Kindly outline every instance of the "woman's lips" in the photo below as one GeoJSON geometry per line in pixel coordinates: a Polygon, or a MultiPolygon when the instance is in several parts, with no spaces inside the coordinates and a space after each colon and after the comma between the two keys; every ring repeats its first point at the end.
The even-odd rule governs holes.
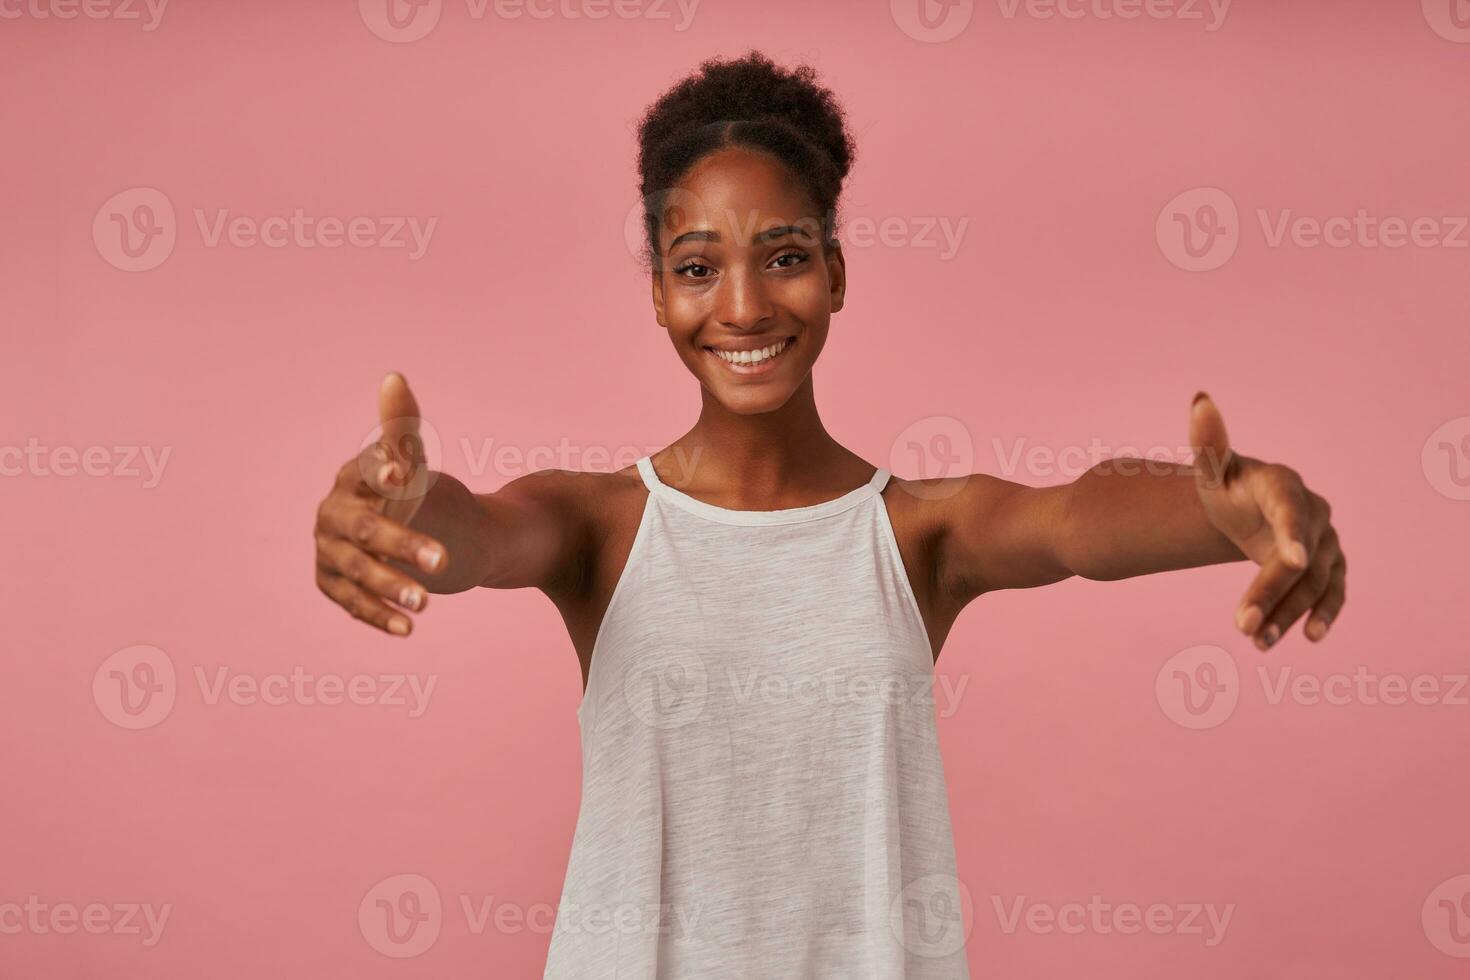
{"type": "Polygon", "coordinates": [[[736,350],[728,348],[704,347],[705,352],[717,361],[724,368],[735,374],[742,376],[760,375],[771,372],[797,342],[794,336],[772,342],[760,348],[736,350]]]}

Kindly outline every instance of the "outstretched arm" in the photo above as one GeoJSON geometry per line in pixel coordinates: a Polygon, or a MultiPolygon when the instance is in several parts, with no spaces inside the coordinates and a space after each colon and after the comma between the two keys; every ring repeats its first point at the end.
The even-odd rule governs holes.
{"type": "Polygon", "coordinates": [[[490,494],[474,494],[453,476],[428,469],[419,435],[420,410],[402,375],[389,374],[378,393],[382,437],[340,468],[333,486],[318,508],[315,532],[318,589],[357,618],[395,635],[407,635],[413,627],[405,611],[421,612],[426,606],[428,593],[455,593],[479,586],[503,588],[538,587],[550,590],[577,577],[584,535],[578,530],[576,511],[560,482],[532,473],[490,494]]]}
{"type": "Polygon", "coordinates": [[[1211,400],[1201,392],[1191,407],[1190,438],[1196,457],[1192,467],[1120,458],[1099,464],[1070,484],[1037,489],[1001,480],[969,478],[946,506],[945,532],[939,546],[939,575],[951,593],[965,600],[986,591],[1042,585],[1075,575],[1101,581],[1248,558],[1260,567],[1236,611],[1236,626],[1266,650],[1302,615],[1312,612],[1304,631],[1313,642],[1321,639],[1344,603],[1346,563],[1326,500],[1306,487],[1294,469],[1236,454],[1229,446],[1223,419],[1211,400]]]}

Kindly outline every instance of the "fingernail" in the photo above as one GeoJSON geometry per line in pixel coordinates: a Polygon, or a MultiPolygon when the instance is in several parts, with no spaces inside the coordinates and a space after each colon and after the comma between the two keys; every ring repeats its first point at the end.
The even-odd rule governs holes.
{"type": "Polygon", "coordinates": [[[411,587],[406,587],[401,591],[400,603],[408,608],[416,610],[419,608],[421,599],[420,594],[417,590],[411,587]]]}
{"type": "Polygon", "coordinates": [[[432,571],[437,569],[442,559],[442,553],[437,547],[431,546],[423,546],[418,553],[418,558],[421,565],[427,570],[432,571]]]}
{"type": "Polygon", "coordinates": [[[1237,615],[1237,622],[1238,628],[1247,635],[1253,634],[1260,625],[1263,618],[1263,613],[1260,607],[1253,604],[1237,615]]]}
{"type": "Polygon", "coordinates": [[[1208,397],[1205,391],[1198,391],[1194,397],[1192,402],[1192,406],[1198,404],[1203,399],[1208,397]]]}
{"type": "Polygon", "coordinates": [[[409,628],[407,620],[397,617],[393,617],[389,622],[388,627],[391,632],[396,635],[404,636],[408,634],[409,628]]]}
{"type": "Polygon", "coordinates": [[[1307,566],[1307,555],[1305,547],[1300,541],[1293,541],[1288,547],[1286,556],[1288,560],[1294,567],[1303,568],[1307,566]]]}
{"type": "Polygon", "coordinates": [[[1262,636],[1262,640],[1266,648],[1271,647],[1279,637],[1280,633],[1280,629],[1277,625],[1273,624],[1266,628],[1262,636]]]}
{"type": "Polygon", "coordinates": [[[1305,632],[1308,638],[1314,641],[1319,640],[1325,631],[1325,627],[1321,620],[1317,619],[1311,619],[1307,624],[1305,628],[1305,632]]]}
{"type": "Polygon", "coordinates": [[[380,485],[387,485],[393,469],[393,463],[386,463],[380,467],[377,473],[377,479],[380,485]]]}

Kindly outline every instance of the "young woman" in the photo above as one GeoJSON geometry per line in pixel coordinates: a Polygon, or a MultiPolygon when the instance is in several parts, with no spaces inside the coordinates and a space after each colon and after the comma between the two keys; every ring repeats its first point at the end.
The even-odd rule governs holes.
{"type": "Polygon", "coordinates": [[[811,373],[844,300],[847,273],[833,218],[854,151],[841,108],[807,66],[786,71],[755,52],[738,61],[709,60],[646,110],[639,134],[654,314],[699,387],[701,410],[693,427],[669,447],[617,473],[533,473],[486,495],[425,467],[415,448],[419,411],[403,377],[390,373],[379,392],[384,438],[344,465],[316,517],[318,587],[359,620],[401,636],[430,593],[536,586],[560,609],[582,666],[583,799],[546,972],[549,979],[967,978],[951,827],[928,684],[945,638],[961,609],[983,592],[1045,585],[1074,575],[1107,580],[1246,558],[1261,567],[1238,608],[1235,624],[1264,651],[1305,614],[1307,638],[1320,641],[1344,603],[1345,560],[1325,502],[1293,470],[1232,452],[1218,410],[1201,394],[1190,409],[1195,466],[1099,465],[1069,485],[1035,489],[982,474],[918,481],[895,480],[831,438],[818,413],[811,373]]]}

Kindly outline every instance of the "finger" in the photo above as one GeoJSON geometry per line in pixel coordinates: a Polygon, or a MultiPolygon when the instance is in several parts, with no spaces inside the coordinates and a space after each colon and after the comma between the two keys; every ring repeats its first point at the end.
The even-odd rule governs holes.
{"type": "Polygon", "coordinates": [[[362,448],[356,457],[345,462],[339,469],[334,478],[334,488],[350,492],[361,493],[367,490],[366,484],[369,474],[375,471],[390,459],[384,446],[379,442],[374,442],[362,448]]]}
{"type": "Polygon", "coordinates": [[[1291,627],[1298,619],[1320,599],[1330,582],[1333,556],[1324,555],[1307,569],[1276,606],[1266,613],[1262,627],[1253,638],[1257,648],[1264,651],[1272,647],[1291,627]]]}
{"type": "Polygon", "coordinates": [[[1189,441],[1193,451],[1197,482],[1208,488],[1213,489],[1226,485],[1237,470],[1222,415],[1206,392],[1201,391],[1196,394],[1191,407],[1189,427],[1189,441]]]}
{"type": "Polygon", "coordinates": [[[395,611],[380,599],[370,595],[354,583],[340,576],[318,569],[317,584],[321,591],[357,619],[394,635],[407,636],[411,631],[412,627],[410,618],[395,611]]]}
{"type": "Polygon", "coordinates": [[[401,460],[417,463],[424,455],[419,435],[420,410],[405,378],[397,372],[391,372],[383,379],[379,393],[379,420],[383,430],[381,438],[389,448],[401,460]]]}
{"type": "Polygon", "coordinates": [[[356,584],[368,593],[391,601],[411,611],[421,611],[426,607],[427,595],[421,584],[403,573],[384,564],[346,540],[318,534],[318,565],[356,584]]]}
{"type": "Polygon", "coordinates": [[[1262,566],[1244,595],[1236,616],[1237,627],[1248,636],[1253,636],[1261,629],[1269,612],[1274,609],[1302,576],[1305,570],[1288,565],[1277,552],[1273,551],[1262,566]]]}
{"type": "Polygon", "coordinates": [[[386,500],[400,500],[405,498],[405,489],[412,477],[411,465],[394,452],[390,453],[382,440],[366,446],[360,453],[358,459],[358,482],[354,490],[357,496],[373,501],[386,500]]]}
{"type": "Polygon", "coordinates": [[[351,506],[334,502],[332,506],[324,506],[318,517],[319,528],[329,536],[341,538],[377,556],[396,559],[415,566],[430,574],[444,570],[447,553],[443,545],[431,537],[408,529],[363,504],[351,506]]]}
{"type": "Polygon", "coordinates": [[[1329,627],[1335,620],[1345,602],[1345,589],[1346,567],[1345,559],[1339,554],[1331,569],[1328,586],[1313,607],[1304,632],[1311,641],[1318,642],[1324,638],[1329,627]]]}
{"type": "Polygon", "coordinates": [[[1276,551],[1287,565],[1304,571],[1312,560],[1308,543],[1315,544],[1321,527],[1313,528],[1313,517],[1307,496],[1299,478],[1287,468],[1273,466],[1260,471],[1260,476],[1251,483],[1256,504],[1271,526],[1276,551]]]}

